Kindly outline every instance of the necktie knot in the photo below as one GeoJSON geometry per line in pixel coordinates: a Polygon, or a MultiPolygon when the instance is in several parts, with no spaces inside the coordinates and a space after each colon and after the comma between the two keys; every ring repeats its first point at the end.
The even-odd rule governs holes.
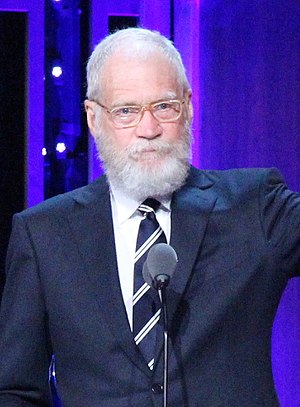
{"type": "Polygon", "coordinates": [[[161,204],[160,202],[153,198],[147,198],[138,208],[139,211],[146,217],[151,217],[151,214],[154,214],[161,204]]]}

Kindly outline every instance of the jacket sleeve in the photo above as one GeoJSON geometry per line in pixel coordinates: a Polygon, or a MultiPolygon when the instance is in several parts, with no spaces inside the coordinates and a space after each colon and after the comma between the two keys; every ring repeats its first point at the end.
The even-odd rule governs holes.
{"type": "Polygon", "coordinates": [[[0,324],[0,407],[31,406],[49,407],[50,403],[48,385],[48,369],[51,353],[47,333],[47,315],[43,299],[42,289],[39,277],[39,266],[32,242],[22,215],[14,216],[13,229],[8,250],[6,268],[6,282],[1,303],[0,324]]]}
{"type": "Polygon", "coordinates": [[[288,189],[279,172],[275,168],[267,171],[262,183],[261,182],[260,197],[261,220],[267,242],[280,263],[283,270],[288,277],[300,276],[300,195],[288,189]]]}

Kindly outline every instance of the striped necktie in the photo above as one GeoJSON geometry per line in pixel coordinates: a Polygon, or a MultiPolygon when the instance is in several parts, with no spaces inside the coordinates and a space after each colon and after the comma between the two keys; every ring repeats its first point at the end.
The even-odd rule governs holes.
{"type": "Polygon", "coordinates": [[[140,224],[138,235],[135,256],[134,279],[133,314],[133,331],[136,344],[142,353],[150,369],[153,370],[156,338],[157,324],[159,320],[161,311],[158,296],[156,292],[150,293],[150,287],[144,280],[142,274],[143,265],[147,257],[147,253],[152,246],[157,243],[166,243],[166,237],[156,218],[155,212],[161,204],[153,198],[148,198],[139,206],[138,210],[142,213],[144,217],[140,224]]]}

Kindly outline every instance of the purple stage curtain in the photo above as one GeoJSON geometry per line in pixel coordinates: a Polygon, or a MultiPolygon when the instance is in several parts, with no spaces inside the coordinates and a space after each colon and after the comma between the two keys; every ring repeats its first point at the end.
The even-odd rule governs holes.
{"type": "MultiPolygon", "coordinates": [[[[202,0],[200,4],[200,104],[201,108],[200,161],[202,168],[225,169],[235,167],[263,167],[276,166],[281,170],[288,184],[292,189],[300,191],[300,0],[202,0]]],[[[282,407],[300,407],[300,279],[294,279],[289,284],[282,299],[273,329],[273,366],[274,378],[282,407]]]]}

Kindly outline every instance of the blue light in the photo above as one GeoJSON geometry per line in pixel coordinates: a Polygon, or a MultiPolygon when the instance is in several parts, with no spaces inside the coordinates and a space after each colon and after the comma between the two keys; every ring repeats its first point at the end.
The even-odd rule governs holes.
{"type": "Polygon", "coordinates": [[[56,146],[56,151],[60,153],[62,153],[66,151],[66,146],[64,142],[58,142],[56,146]]]}
{"type": "Polygon", "coordinates": [[[53,66],[52,70],[52,74],[55,78],[59,78],[62,74],[63,73],[62,68],[61,66],[55,65],[57,66],[53,66]]]}

